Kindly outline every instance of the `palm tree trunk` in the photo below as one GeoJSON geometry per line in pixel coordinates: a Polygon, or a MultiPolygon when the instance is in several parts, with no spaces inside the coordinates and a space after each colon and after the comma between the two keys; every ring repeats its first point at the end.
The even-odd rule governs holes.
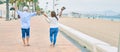
{"type": "Polygon", "coordinates": [[[9,0],[6,0],[6,21],[10,20],[9,19],[9,0]]]}
{"type": "Polygon", "coordinates": [[[36,10],[36,1],[34,4],[35,8],[35,12],[36,10]]]}

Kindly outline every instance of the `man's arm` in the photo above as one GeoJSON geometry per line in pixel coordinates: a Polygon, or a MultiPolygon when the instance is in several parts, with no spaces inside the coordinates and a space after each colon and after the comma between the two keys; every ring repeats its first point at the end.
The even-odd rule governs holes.
{"type": "Polygon", "coordinates": [[[18,7],[15,6],[14,9],[15,7],[15,11],[18,11],[18,7]]]}
{"type": "Polygon", "coordinates": [[[14,3],[16,4],[14,8],[17,14],[18,14],[18,18],[20,18],[20,13],[22,12],[18,11],[18,8],[16,2],[14,3]]]}
{"type": "Polygon", "coordinates": [[[16,4],[14,8],[15,8],[15,11],[18,11],[17,3],[15,1],[15,5],[16,4]]]}
{"type": "Polygon", "coordinates": [[[31,16],[36,16],[37,14],[37,12],[33,12],[32,11],[31,16]]]}
{"type": "Polygon", "coordinates": [[[21,13],[21,11],[19,11],[17,6],[14,7],[14,8],[17,14],[20,15],[21,13]]]}

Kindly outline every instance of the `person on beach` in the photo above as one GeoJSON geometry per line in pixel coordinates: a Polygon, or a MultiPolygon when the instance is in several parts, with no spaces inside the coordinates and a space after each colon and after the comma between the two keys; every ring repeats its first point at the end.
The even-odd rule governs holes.
{"type": "Polygon", "coordinates": [[[30,21],[31,17],[35,16],[37,13],[38,12],[28,12],[28,10],[29,10],[27,6],[24,6],[23,9],[23,11],[19,11],[16,6],[15,9],[16,10],[18,15],[20,16],[21,28],[22,34],[22,38],[24,46],[31,46],[29,45],[30,31],[30,21]]]}
{"type": "Polygon", "coordinates": [[[55,11],[51,11],[51,16],[47,16],[45,13],[41,12],[43,15],[49,19],[50,29],[50,42],[52,43],[49,45],[54,47],[56,43],[57,35],[59,30],[58,27],[58,21],[60,16],[61,18],[62,13],[65,8],[66,7],[62,7],[60,12],[58,16],[55,11]]]}

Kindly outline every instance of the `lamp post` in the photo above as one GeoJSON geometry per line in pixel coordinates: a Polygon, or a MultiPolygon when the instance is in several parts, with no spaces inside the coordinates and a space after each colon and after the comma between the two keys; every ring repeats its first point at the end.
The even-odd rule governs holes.
{"type": "Polygon", "coordinates": [[[6,0],[6,21],[10,20],[9,19],[9,0],[6,0]]]}
{"type": "Polygon", "coordinates": [[[48,2],[46,2],[46,6],[45,7],[46,13],[48,13],[48,2]]]}
{"type": "Polygon", "coordinates": [[[53,10],[55,10],[55,0],[53,0],[53,10]]]}

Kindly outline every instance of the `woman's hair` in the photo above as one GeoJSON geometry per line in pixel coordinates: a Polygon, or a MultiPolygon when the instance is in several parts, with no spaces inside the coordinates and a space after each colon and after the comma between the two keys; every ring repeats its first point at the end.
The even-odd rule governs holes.
{"type": "Polygon", "coordinates": [[[54,17],[58,20],[57,16],[55,12],[56,11],[51,11],[51,17],[54,17]]]}

